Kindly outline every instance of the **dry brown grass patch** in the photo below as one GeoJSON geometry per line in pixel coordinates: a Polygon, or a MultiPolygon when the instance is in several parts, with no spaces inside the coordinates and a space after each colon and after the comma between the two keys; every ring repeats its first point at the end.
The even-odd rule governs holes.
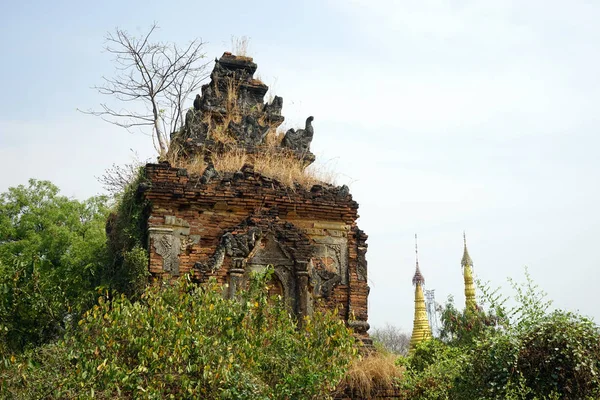
{"type": "MultiPolygon", "coordinates": [[[[242,150],[234,150],[220,154],[212,154],[212,159],[215,169],[220,172],[227,173],[233,173],[240,170],[245,164],[249,164],[253,165],[255,171],[269,178],[276,180],[289,187],[294,189],[296,183],[308,189],[316,184],[326,184],[333,183],[334,179],[334,174],[326,169],[319,165],[312,165],[307,168],[304,168],[303,162],[291,154],[269,152],[269,151],[254,154],[250,154],[242,150]]],[[[187,160],[172,160],[171,164],[180,168],[185,168],[192,173],[202,174],[207,165],[202,156],[187,160]]]]}
{"type": "MultiPolygon", "coordinates": [[[[241,170],[245,163],[253,165],[255,171],[269,178],[274,179],[291,188],[298,184],[308,189],[316,184],[335,184],[337,174],[331,166],[316,162],[307,167],[295,154],[280,147],[284,135],[283,131],[274,126],[270,127],[265,138],[264,144],[253,153],[248,153],[244,149],[236,148],[237,142],[235,138],[229,134],[226,128],[230,121],[235,120],[230,113],[226,120],[216,123],[208,115],[203,122],[207,123],[209,127],[208,138],[223,144],[230,150],[220,153],[212,153],[211,158],[217,172],[232,173],[241,170]]],[[[174,145],[169,148],[166,159],[171,165],[180,168],[185,168],[192,173],[202,174],[207,166],[203,155],[189,159],[181,154],[181,146],[174,145]]]]}
{"type": "Polygon", "coordinates": [[[403,372],[403,368],[394,364],[398,356],[391,354],[375,353],[356,359],[352,362],[345,376],[338,386],[338,390],[343,392],[350,393],[361,396],[361,398],[371,398],[375,393],[377,389],[389,390],[394,388],[395,382],[402,377],[403,372]]]}
{"type": "MultiPolygon", "coordinates": [[[[239,101],[240,81],[233,78],[227,78],[226,93],[220,93],[218,84],[214,84],[217,97],[224,96],[226,112],[222,115],[218,115],[207,113],[202,120],[208,127],[207,138],[219,144],[210,156],[216,170],[225,173],[231,173],[241,170],[244,164],[252,164],[255,171],[267,177],[278,181],[291,188],[298,184],[308,189],[316,184],[335,184],[336,173],[325,165],[316,163],[306,167],[304,161],[300,160],[297,155],[290,151],[281,148],[281,143],[285,133],[283,129],[276,124],[269,122],[267,114],[263,112],[262,106],[258,106],[258,123],[263,127],[268,125],[268,130],[262,145],[256,151],[248,152],[240,148],[237,140],[229,131],[230,122],[240,123],[242,118],[239,101]]],[[[185,168],[192,173],[202,174],[207,166],[203,155],[189,160],[183,152],[183,144],[175,143],[170,147],[165,159],[172,165],[179,168],[185,168]]],[[[247,45],[247,38],[242,38],[242,47],[247,45]]]]}
{"type": "MultiPolygon", "coordinates": [[[[285,134],[282,130],[280,130],[276,127],[270,127],[265,137],[264,143],[266,147],[271,148],[269,149],[275,148],[280,146],[282,141],[285,134]]],[[[264,122],[261,123],[264,125],[264,122]]]]}
{"type": "Polygon", "coordinates": [[[246,36],[237,37],[235,36],[231,36],[232,53],[236,56],[242,58],[251,59],[248,55],[248,51],[250,39],[246,36]]]}
{"type": "Polygon", "coordinates": [[[227,78],[226,109],[228,115],[237,115],[240,111],[238,105],[239,94],[239,90],[241,83],[238,79],[229,78],[228,80],[227,78]]]}

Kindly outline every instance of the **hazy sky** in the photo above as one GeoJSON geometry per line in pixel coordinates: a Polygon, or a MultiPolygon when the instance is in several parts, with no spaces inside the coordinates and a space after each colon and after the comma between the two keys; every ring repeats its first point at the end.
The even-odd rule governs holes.
{"type": "Polygon", "coordinates": [[[67,195],[82,199],[103,191],[95,178],[113,164],[130,162],[133,149],[142,160],[154,156],[149,137],[134,135],[75,110],[91,108],[106,100],[89,88],[114,72],[109,55],[102,52],[103,34],[117,26],[141,34],[156,20],[161,27],[155,38],[183,44],[197,36],[208,42],[205,55],[211,60],[231,48],[231,35],[251,37],[250,52],[259,66],[259,75],[283,100],[287,127],[299,127],[308,115],[314,115],[315,136],[312,147],[323,167],[337,170],[339,183],[347,183],[360,206],[360,227],[369,234],[370,323],[376,327],[388,322],[410,331],[413,315],[414,234],[419,233],[420,264],[428,289],[434,289],[439,303],[452,294],[460,305],[464,300],[461,270],[462,233],[465,229],[477,276],[507,289],[506,277],[524,280],[524,265],[558,307],[578,311],[599,321],[600,240],[600,161],[597,156],[600,94],[600,3],[577,1],[468,1],[333,0],[294,2],[223,2],[75,1],[3,2],[0,14],[0,81],[4,94],[0,99],[0,192],[33,178],[52,180],[67,195]]]}

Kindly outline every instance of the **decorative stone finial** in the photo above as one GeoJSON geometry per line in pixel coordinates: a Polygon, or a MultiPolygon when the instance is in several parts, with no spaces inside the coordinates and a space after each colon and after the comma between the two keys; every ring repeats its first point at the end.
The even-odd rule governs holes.
{"type": "Polygon", "coordinates": [[[292,128],[287,131],[281,143],[282,147],[286,148],[294,152],[297,156],[306,161],[310,164],[314,161],[315,157],[310,151],[310,145],[312,141],[314,133],[314,129],[312,125],[314,118],[313,116],[309,116],[306,121],[305,125],[305,129],[298,129],[297,131],[292,128]]]}
{"type": "MultiPolygon", "coordinates": [[[[201,87],[201,95],[197,94],[192,107],[186,114],[184,126],[178,131],[172,134],[171,141],[182,156],[210,155],[231,151],[242,150],[248,154],[257,154],[265,150],[266,138],[269,130],[275,130],[285,120],[281,114],[283,99],[277,95],[269,102],[265,102],[264,98],[269,88],[263,82],[253,77],[258,65],[249,57],[237,56],[226,51],[215,63],[210,82],[201,87]]],[[[296,130],[292,129],[288,130],[281,144],[276,146],[275,152],[288,153],[304,161],[307,166],[315,160],[315,156],[310,151],[310,146],[314,133],[312,116],[306,120],[305,128],[296,130]]]]}

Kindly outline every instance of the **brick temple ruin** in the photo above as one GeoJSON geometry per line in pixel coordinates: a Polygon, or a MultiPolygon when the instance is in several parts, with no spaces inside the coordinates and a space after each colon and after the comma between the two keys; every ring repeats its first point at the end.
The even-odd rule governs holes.
{"type": "MultiPolygon", "coordinates": [[[[368,342],[367,302],[369,291],[367,280],[366,243],[367,235],[357,227],[358,207],[346,186],[339,187],[323,183],[307,188],[297,184],[292,187],[258,173],[249,162],[237,172],[225,173],[215,170],[211,158],[220,153],[240,149],[251,155],[263,151],[268,130],[280,125],[284,119],[281,113],[283,99],[276,96],[270,103],[263,103],[268,86],[253,78],[257,66],[250,57],[239,57],[226,53],[215,62],[210,82],[202,87],[202,92],[186,115],[184,127],[171,138],[182,157],[203,157],[207,166],[202,174],[194,174],[166,163],[148,164],[145,168],[146,181],[138,188],[148,205],[148,247],[150,255],[150,272],[155,276],[178,276],[189,273],[200,282],[214,276],[220,283],[227,284],[226,295],[233,296],[244,286],[250,272],[263,270],[270,265],[274,267],[270,289],[272,293],[281,295],[290,309],[299,316],[309,315],[320,308],[338,309],[339,315],[354,331],[358,337],[368,342]],[[233,140],[226,143],[216,140],[213,133],[217,128],[233,140]],[[236,98],[231,98],[233,86],[236,98]]],[[[314,132],[310,116],[305,128],[287,132],[275,151],[298,158],[307,166],[316,158],[310,151],[310,143],[314,132]]]]}

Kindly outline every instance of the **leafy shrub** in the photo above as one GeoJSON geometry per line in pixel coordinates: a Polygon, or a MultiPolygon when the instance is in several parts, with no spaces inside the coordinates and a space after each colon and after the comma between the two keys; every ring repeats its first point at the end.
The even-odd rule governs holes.
{"type": "Polygon", "coordinates": [[[483,296],[479,303],[486,304],[491,313],[478,310],[457,311],[450,299],[443,312],[442,320],[443,324],[442,335],[444,342],[433,340],[422,344],[408,357],[399,360],[407,368],[402,385],[406,398],[478,400],[485,399],[600,399],[600,328],[591,321],[578,315],[561,311],[547,312],[551,303],[532,281],[526,271],[526,283],[518,285],[511,281],[515,293],[516,305],[510,308],[506,307],[507,299],[499,295],[497,290],[490,290],[488,285],[479,286],[483,296]]]}
{"type": "Polygon", "coordinates": [[[450,394],[455,381],[462,372],[465,356],[461,348],[449,346],[436,338],[419,344],[409,357],[399,359],[399,363],[405,365],[406,370],[400,386],[403,400],[416,398],[426,400],[451,399],[450,394]]]}
{"type": "MultiPolygon", "coordinates": [[[[526,282],[520,286],[511,281],[517,303],[513,308],[505,308],[506,299],[487,295],[489,307],[500,317],[496,328],[483,331],[468,348],[468,361],[462,375],[456,380],[453,392],[457,398],[473,399],[542,398],[559,398],[571,399],[598,398],[600,386],[598,376],[600,364],[600,329],[590,320],[568,312],[558,311],[548,314],[551,302],[544,299],[546,294],[540,291],[526,272],[526,282]]],[[[497,293],[483,286],[483,294],[497,293]]]]}
{"type": "Polygon", "coordinates": [[[135,297],[140,296],[146,286],[149,274],[148,267],[149,256],[146,249],[147,237],[146,229],[147,221],[147,205],[138,192],[138,187],[145,179],[144,167],[139,167],[131,182],[126,185],[122,193],[117,195],[117,202],[113,212],[109,216],[106,225],[106,230],[108,237],[108,245],[110,278],[105,280],[109,294],[112,295],[113,291],[135,297]]]}
{"type": "Polygon", "coordinates": [[[579,399],[596,394],[600,394],[600,329],[589,320],[583,317],[567,312],[557,311],[541,319],[539,323],[520,336],[521,345],[516,362],[517,369],[523,374],[528,387],[532,388],[537,394],[548,395],[553,391],[563,394],[561,398],[570,399],[579,399]]]}
{"type": "MultiPolygon", "coordinates": [[[[517,383],[515,379],[518,375],[515,365],[516,357],[520,342],[515,335],[497,332],[480,338],[471,346],[465,349],[467,357],[465,361],[463,373],[457,377],[452,393],[465,399],[504,399],[508,388],[517,383]]],[[[518,388],[512,387],[513,392],[518,388]]]]}
{"type": "Polygon", "coordinates": [[[498,318],[479,307],[475,309],[468,308],[462,311],[457,310],[454,305],[452,296],[450,297],[441,314],[442,328],[440,332],[440,338],[445,341],[454,345],[461,346],[469,345],[473,343],[487,332],[496,328],[498,322],[498,318]]]}
{"type": "Polygon", "coordinates": [[[30,180],[27,187],[20,185],[0,194],[0,342],[5,351],[19,351],[28,345],[36,345],[60,336],[66,322],[89,308],[95,301],[95,288],[100,284],[106,264],[106,256],[104,224],[107,210],[105,197],[96,197],[82,202],[59,195],[59,189],[49,182],[30,180]]]}
{"type": "Polygon", "coordinates": [[[253,280],[250,289],[237,300],[223,299],[222,288],[213,281],[199,287],[183,278],[171,284],[154,285],[143,294],[140,301],[133,302],[125,297],[99,303],[80,321],[79,326],[57,345],[43,348],[19,359],[3,360],[8,367],[0,372],[0,381],[4,382],[1,395],[17,398],[66,398],[96,396],[103,398],[161,398],[256,399],[327,398],[343,375],[346,367],[356,352],[352,335],[333,313],[320,313],[297,323],[280,299],[268,300],[267,276],[253,280]],[[53,356],[44,358],[44,352],[48,352],[53,356]]]}

